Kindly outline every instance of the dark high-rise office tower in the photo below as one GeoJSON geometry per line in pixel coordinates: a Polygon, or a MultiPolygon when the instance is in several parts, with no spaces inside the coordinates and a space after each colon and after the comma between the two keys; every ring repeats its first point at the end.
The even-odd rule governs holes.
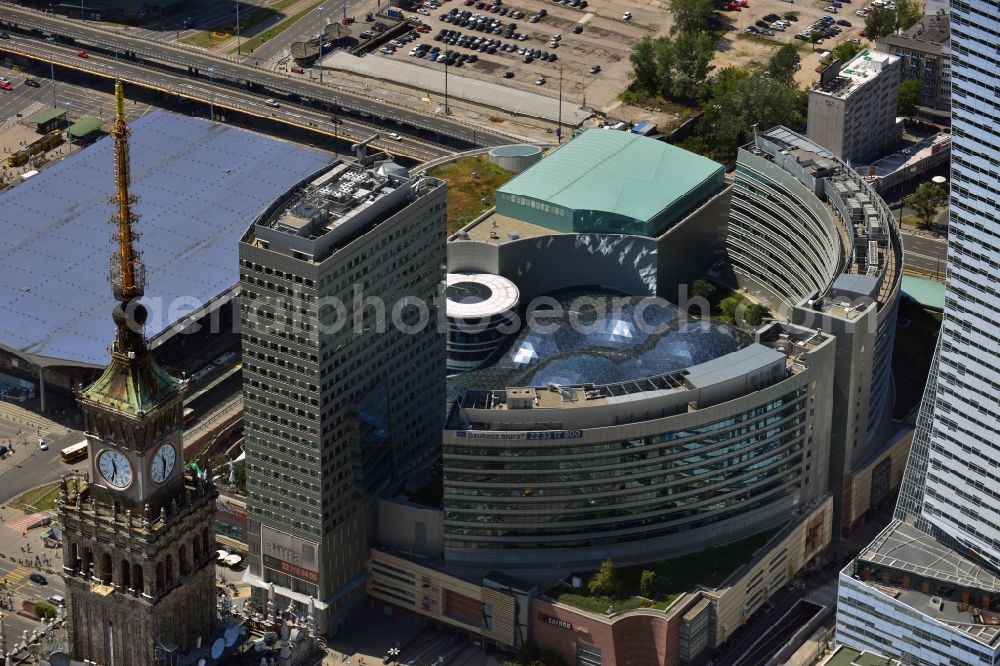
{"type": "Polygon", "coordinates": [[[315,600],[321,632],[335,634],[351,606],[363,597],[372,499],[421,473],[438,458],[444,406],[445,346],[435,299],[445,277],[445,184],[433,178],[414,178],[399,166],[389,162],[376,169],[338,163],[282,197],[257,218],[241,242],[241,309],[249,529],[249,577],[256,599],[263,602],[272,584],[283,607],[292,604],[304,612],[311,597],[315,600]]]}

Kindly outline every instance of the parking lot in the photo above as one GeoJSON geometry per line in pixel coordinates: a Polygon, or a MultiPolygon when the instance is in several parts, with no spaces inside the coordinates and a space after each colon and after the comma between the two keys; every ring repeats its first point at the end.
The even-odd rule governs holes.
{"type": "Polygon", "coordinates": [[[801,67],[795,78],[799,86],[808,86],[819,79],[815,69],[820,63],[822,53],[844,40],[859,39],[859,50],[866,44],[863,38],[864,18],[855,14],[870,5],[849,0],[839,0],[841,7],[835,7],[827,0],[811,0],[807,2],[789,2],[785,0],[748,0],[749,7],[722,11],[725,20],[731,29],[720,42],[718,54],[712,63],[717,67],[735,66],[744,67],[753,62],[764,64],[783,43],[795,43],[800,47],[801,67]],[[810,27],[825,17],[829,27],[840,31],[823,37],[814,48],[807,40],[795,36],[807,31],[810,27]],[[774,21],[764,19],[770,14],[790,23],[783,30],[773,27],[774,21]],[[748,34],[750,28],[756,30],[759,34],[748,34]],[[757,21],[763,22],[766,27],[762,27],[757,21]],[[773,32],[770,36],[762,30],[773,32]]]}
{"type": "Polygon", "coordinates": [[[431,68],[449,67],[449,75],[473,77],[556,97],[559,93],[561,75],[563,100],[586,101],[587,107],[601,109],[614,103],[627,81],[631,66],[628,59],[632,47],[641,37],[669,28],[668,13],[656,4],[638,8],[605,0],[577,0],[579,6],[539,0],[498,0],[504,4],[494,5],[476,0],[444,0],[443,4],[430,0],[416,15],[429,29],[410,41],[399,40],[394,50],[378,51],[366,57],[403,59],[431,68]]]}

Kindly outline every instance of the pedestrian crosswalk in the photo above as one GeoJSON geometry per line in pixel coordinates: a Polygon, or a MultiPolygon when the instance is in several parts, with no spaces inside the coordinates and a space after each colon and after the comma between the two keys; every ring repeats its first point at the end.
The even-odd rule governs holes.
{"type": "Polygon", "coordinates": [[[43,519],[52,517],[48,512],[40,512],[26,515],[19,519],[5,522],[7,526],[19,532],[23,532],[42,521],[43,519]]]}
{"type": "Polygon", "coordinates": [[[5,590],[9,591],[18,589],[31,574],[30,570],[22,566],[19,566],[3,576],[2,580],[6,582],[5,590]]]}

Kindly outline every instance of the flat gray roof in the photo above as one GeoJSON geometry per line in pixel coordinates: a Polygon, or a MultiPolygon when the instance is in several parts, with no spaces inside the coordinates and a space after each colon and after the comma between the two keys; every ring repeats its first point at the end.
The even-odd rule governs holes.
{"type": "MultiPolygon", "coordinates": [[[[147,269],[146,301],[150,311],[146,334],[152,338],[239,282],[238,242],[256,214],[284,192],[331,161],[324,153],[233,127],[158,111],[132,123],[131,152],[132,193],[140,197],[134,209],[140,215],[138,243],[147,269]]],[[[108,281],[113,209],[108,199],[114,192],[112,139],[107,136],[0,196],[0,235],[4,240],[0,268],[0,347],[44,365],[104,366],[109,360],[108,348],[114,333],[111,314],[114,303],[108,281]]]]}
{"type": "Polygon", "coordinates": [[[934,579],[943,582],[949,582],[990,592],[1000,592],[1000,579],[982,564],[965,557],[909,524],[895,520],[858,554],[859,560],[934,579]]]}
{"type": "Polygon", "coordinates": [[[737,378],[776,362],[784,363],[787,355],[775,349],[756,343],[752,343],[744,348],[688,368],[687,381],[696,388],[702,388],[737,378]]]}

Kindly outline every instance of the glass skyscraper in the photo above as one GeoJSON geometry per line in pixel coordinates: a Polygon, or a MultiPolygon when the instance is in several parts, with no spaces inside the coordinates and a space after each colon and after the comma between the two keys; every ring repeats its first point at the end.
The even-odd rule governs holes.
{"type": "Polygon", "coordinates": [[[1000,49],[1000,0],[952,1],[951,5],[952,99],[952,161],[947,284],[944,319],[893,523],[841,573],[838,620],[838,641],[902,659],[904,664],[1000,664],[1000,456],[1000,234],[1000,160],[1000,49]]]}

